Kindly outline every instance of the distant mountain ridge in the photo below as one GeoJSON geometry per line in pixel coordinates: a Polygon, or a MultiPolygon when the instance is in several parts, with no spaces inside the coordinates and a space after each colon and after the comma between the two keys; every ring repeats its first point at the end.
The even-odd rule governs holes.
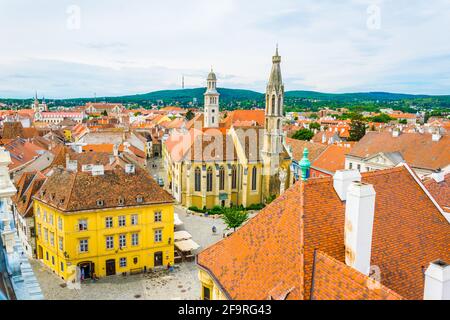
{"type": "MultiPolygon", "coordinates": [[[[415,105],[431,108],[435,107],[442,108],[448,108],[450,105],[450,95],[420,95],[384,92],[335,93],[324,93],[313,91],[307,91],[295,90],[285,92],[285,101],[287,106],[314,109],[326,106],[336,107],[339,106],[348,106],[375,104],[389,105],[393,102],[398,106],[399,104],[409,107],[415,105]]],[[[200,88],[167,90],[156,91],[143,94],[130,95],[110,97],[97,97],[95,101],[102,102],[132,104],[147,106],[161,102],[165,105],[173,104],[183,106],[190,106],[196,99],[197,105],[203,105],[205,88],[200,88]]],[[[264,94],[256,91],[241,89],[218,88],[220,95],[220,101],[222,106],[227,109],[260,107],[264,107],[264,94]]],[[[95,99],[91,97],[89,98],[47,99],[47,101],[53,101],[52,105],[57,105],[69,107],[83,104],[87,102],[91,102],[95,99]]],[[[32,99],[0,99],[0,102],[13,103],[24,105],[31,103],[32,99]]]]}
{"type": "MultiPolygon", "coordinates": [[[[203,98],[206,88],[195,88],[193,89],[165,90],[152,92],[144,94],[125,96],[113,98],[107,98],[108,100],[112,99],[139,100],[147,100],[151,101],[158,100],[183,100],[187,99],[191,100],[195,98],[200,102],[202,102],[203,98]]],[[[218,92],[219,92],[221,96],[221,100],[225,101],[236,100],[257,100],[262,99],[264,94],[249,90],[239,89],[218,88],[218,92]]]]}
{"type": "MultiPolygon", "coordinates": [[[[392,101],[408,99],[424,99],[426,98],[449,99],[450,95],[445,96],[423,95],[382,92],[339,93],[324,93],[313,91],[307,91],[295,90],[285,92],[285,98],[318,100],[327,101],[336,101],[349,102],[357,100],[382,101],[392,101]]],[[[203,95],[206,89],[203,88],[189,89],[167,90],[151,92],[146,94],[142,94],[127,96],[106,98],[109,100],[119,99],[130,100],[164,100],[191,99],[196,98],[199,102],[203,101],[203,95]]],[[[254,100],[258,101],[264,99],[264,94],[255,91],[239,89],[218,88],[222,101],[239,100],[254,100]]]]}

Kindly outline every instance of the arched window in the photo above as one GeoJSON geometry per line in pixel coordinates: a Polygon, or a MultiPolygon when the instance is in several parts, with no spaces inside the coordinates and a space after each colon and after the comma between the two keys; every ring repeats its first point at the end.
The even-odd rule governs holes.
{"type": "Polygon", "coordinates": [[[200,192],[201,190],[201,169],[197,167],[195,170],[195,190],[196,192],[200,192]]]}
{"type": "Polygon", "coordinates": [[[213,186],[213,172],[211,167],[209,167],[207,171],[207,192],[212,192],[213,186]]]}
{"type": "Polygon", "coordinates": [[[219,187],[221,191],[225,190],[225,171],[224,167],[220,167],[219,172],[219,187]]]}
{"type": "Polygon", "coordinates": [[[237,170],[235,165],[233,165],[232,168],[232,189],[236,189],[237,187],[237,170]]]}
{"type": "Polygon", "coordinates": [[[272,97],[271,108],[271,114],[274,115],[275,113],[275,106],[276,108],[275,103],[276,99],[274,94],[272,97]]]}
{"type": "Polygon", "coordinates": [[[252,191],[256,191],[257,187],[257,168],[255,167],[253,167],[252,172],[252,191]]]}

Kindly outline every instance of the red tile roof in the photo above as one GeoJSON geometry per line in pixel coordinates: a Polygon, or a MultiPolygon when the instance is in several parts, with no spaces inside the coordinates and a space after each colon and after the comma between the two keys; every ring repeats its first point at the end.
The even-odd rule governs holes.
{"type": "Polygon", "coordinates": [[[308,148],[310,161],[315,161],[320,155],[323,152],[327,149],[327,146],[319,143],[315,143],[307,141],[303,141],[290,138],[286,138],[286,142],[292,149],[293,159],[299,161],[303,158],[303,153],[305,148],[308,148]]]}
{"type": "Polygon", "coordinates": [[[379,283],[362,274],[356,270],[320,251],[316,251],[314,263],[313,284],[311,300],[402,300],[403,298],[393,291],[379,283]]]}
{"type": "Polygon", "coordinates": [[[173,203],[173,197],[159,186],[153,179],[146,170],[136,168],[136,173],[132,174],[125,173],[124,169],[120,167],[116,167],[111,170],[105,170],[104,175],[94,176],[89,172],[69,172],[63,169],[55,168],[36,196],[36,199],[65,212],[72,212],[76,211],[133,206],[167,203],[173,203]],[[102,200],[105,205],[99,206],[97,200],[102,200]],[[137,201],[138,197],[142,197],[142,202],[137,201]],[[119,203],[119,199],[124,200],[123,204],[119,203]]]}
{"type": "Polygon", "coordinates": [[[312,163],[313,168],[326,171],[328,173],[333,173],[339,170],[345,169],[345,155],[349,153],[351,149],[344,146],[334,145],[329,145],[312,163]]]}
{"type": "Polygon", "coordinates": [[[434,198],[443,209],[443,210],[450,213],[450,173],[445,176],[445,180],[439,183],[433,179],[429,179],[423,182],[425,186],[434,198]]]}
{"type": "Polygon", "coordinates": [[[259,126],[264,126],[265,122],[265,110],[236,110],[227,113],[227,117],[222,121],[225,127],[229,128],[233,125],[238,124],[244,122],[255,122],[259,126]]]}
{"type": "Polygon", "coordinates": [[[413,167],[434,170],[445,168],[450,162],[450,136],[443,136],[439,142],[433,142],[431,134],[409,133],[403,133],[398,137],[393,137],[391,132],[368,132],[353,148],[349,155],[364,158],[374,155],[381,152],[400,152],[406,162],[413,167]]]}

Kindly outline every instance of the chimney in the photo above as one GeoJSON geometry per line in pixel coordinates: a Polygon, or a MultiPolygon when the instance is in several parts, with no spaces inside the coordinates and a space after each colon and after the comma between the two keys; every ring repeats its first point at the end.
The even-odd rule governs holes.
{"type": "Polygon", "coordinates": [[[445,180],[445,174],[441,169],[440,171],[434,172],[432,173],[431,177],[438,183],[444,182],[445,180]]]}
{"type": "Polygon", "coordinates": [[[102,165],[94,165],[92,168],[92,175],[95,176],[100,176],[104,175],[104,166],[102,165]]]}
{"type": "Polygon", "coordinates": [[[78,170],[78,164],[77,160],[66,160],[66,167],[67,171],[72,172],[77,172],[78,170]]]}
{"type": "Polygon", "coordinates": [[[424,300],[450,300],[450,265],[443,261],[439,260],[438,261],[432,262],[426,271],[425,274],[424,300]]]}
{"type": "Polygon", "coordinates": [[[345,216],[345,263],[362,273],[368,276],[370,271],[372,239],[372,235],[374,218],[376,193],[372,185],[359,182],[353,182],[348,189],[345,216]]]}
{"type": "Polygon", "coordinates": [[[392,133],[393,137],[395,138],[399,137],[401,132],[400,129],[397,128],[393,130],[392,133]]]}
{"type": "Polygon", "coordinates": [[[135,172],[135,165],[133,164],[126,164],[125,167],[125,172],[128,174],[134,174],[135,172]]]}
{"type": "Polygon", "coordinates": [[[354,182],[360,182],[361,180],[361,175],[359,171],[357,170],[341,170],[336,172],[333,178],[333,185],[336,192],[341,200],[344,201],[347,199],[347,191],[350,185],[354,182]]]}

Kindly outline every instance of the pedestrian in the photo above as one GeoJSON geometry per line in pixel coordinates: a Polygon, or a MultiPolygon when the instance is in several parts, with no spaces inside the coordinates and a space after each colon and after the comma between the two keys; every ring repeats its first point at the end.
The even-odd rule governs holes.
{"type": "Polygon", "coordinates": [[[217,233],[217,229],[215,225],[213,225],[212,230],[213,234],[216,234],[217,233]]]}
{"type": "Polygon", "coordinates": [[[80,278],[81,282],[84,281],[85,273],[84,272],[84,268],[81,268],[81,274],[80,278]]]}

